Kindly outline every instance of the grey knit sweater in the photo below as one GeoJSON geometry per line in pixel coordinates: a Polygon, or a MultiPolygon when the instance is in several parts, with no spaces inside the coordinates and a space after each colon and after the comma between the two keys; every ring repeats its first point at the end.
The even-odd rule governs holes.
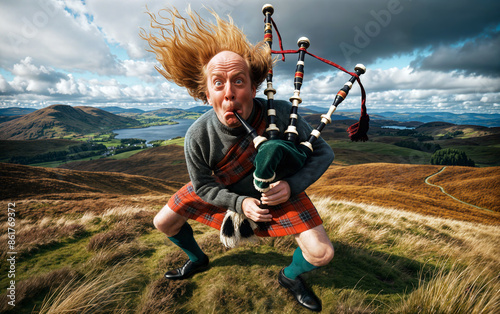
{"type": "MultiPolygon", "coordinates": [[[[205,201],[213,205],[242,213],[242,201],[248,197],[260,198],[260,192],[256,191],[253,185],[253,177],[251,173],[236,183],[229,186],[225,186],[217,182],[212,174],[217,165],[225,156],[231,147],[247,134],[243,127],[230,128],[222,124],[217,117],[214,110],[210,110],[197,119],[187,131],[185,139],[185,153],[188,171],[196,194],[205,201]]],[[[300,193],[317,180],[332,163],[334,156],[330,146],[320,137],[313,145],[314,151],[302,169],[291,175],[277,173],[277,179],[282,179],[289,183],[292,195],[300,193]]],[[[283,133],[287,126],[291,106],[290,102],[274,100],[277,113],[278,121],[277,125],[283,133]]],[[[297,130],[301,141],[307,140],[312,128],[304,119],[299,116],[297,130]]],[[[264,111],[266,107],[266,101],[257,97],[254,101],[254,110],[248,120],[252,121],[257,118],[255,106],[260,106],[264,111]]]]}

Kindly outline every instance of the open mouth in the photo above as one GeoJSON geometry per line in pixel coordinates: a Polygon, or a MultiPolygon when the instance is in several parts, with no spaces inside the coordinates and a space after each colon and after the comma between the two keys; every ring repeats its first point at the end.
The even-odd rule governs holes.
{"type": "Polygon", "coordinates": [[[234,116],[234,111],[235,111],[239,114],[242,115],[242,111],[241,109],[237,109],[237,110],[234,110],[228,111],[224,114],[225,118],[236,118],[235,114],[234,116]]]}

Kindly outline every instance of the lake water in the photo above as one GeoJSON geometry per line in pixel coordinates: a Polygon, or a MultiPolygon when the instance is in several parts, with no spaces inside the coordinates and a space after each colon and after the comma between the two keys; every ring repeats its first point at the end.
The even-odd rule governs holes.
{"type": "Polygon", "coordinates": [[[395,129],[402,130],[412,130],[416,128],[414,127],[398,126],[382,126],[381,128],[395,129]]]}
{"type": "Polygon", "coordinates": [[[145,128],[119,129],[112,131],[118,134],[115,138],[119,139],[132,138],[144,139],[148,142],[156,140],[166,140],[178,137],[184,137],[188,128],[194,123],[195,119],[179,119],[175,120],[179,124],[169,125],[153,126],[145,128]]]}

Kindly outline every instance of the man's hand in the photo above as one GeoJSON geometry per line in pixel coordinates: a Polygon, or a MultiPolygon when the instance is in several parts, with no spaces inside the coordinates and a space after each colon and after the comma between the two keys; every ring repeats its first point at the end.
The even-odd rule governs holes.
{"type": "Polygon", "coordinates": [[[270,190],[262,194],[261,200],[263,204],[274,206],[286,202],[290,198],[291,194],[291,190],[289,184],[285,181],[278,181],[270,184],[270,190]]]}
{"type": "Polygon", "coordinates": [[[268,222],[272,221],[272,216],[273,215],[269,214],[269,209],[264,209],[259,207],[260,203],[260,201],[254,198],[244,198],[242,205],[242,209],[245,216],[255,222],[268,222]]]}

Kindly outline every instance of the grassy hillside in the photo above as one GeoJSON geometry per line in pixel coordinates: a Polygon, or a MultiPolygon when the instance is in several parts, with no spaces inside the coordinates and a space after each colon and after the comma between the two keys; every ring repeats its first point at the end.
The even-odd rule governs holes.
{"type": "MultiPolygon", "coordinates": [[[[429,164],[432,151],[414,149],[400,146],[402,142],[411,142],[418,146],[426,145],[444,148],[462,149],[479,167],[500,166],[500,128],[468,125],[458,125],[442,122],[423,123],[415,122],[406,123],[377,119],[371,119],[368,133],[369,141],[364,143],[350,141],[346,129],[357,120],[335,120],[322,131],[321,136],[330,144],[336,155],[335,163],[346,165],[350,165],[376,162],[414,164],[429,164]],[[410,126],[416,128],[408,130],[389,129],[385,126],[410,126]]],[[[319,115],[310,115],[304,118],[314,127],[318,125],[319,115]]]]}
{"type": "Polygon", "coordinates": [[[90,161],[72,162],[60,166],[60,168],[90,171],[102,171],[117,172],[147,176],[156,178],[176,181],[181,182],[189,182],[189,177],[186,166],[183,147],[175,145],[167,145],[148,149],[133,155],[125,159],[116,160],[112,159],[102,159],[90,161]]]}
{"type": "MultiPolygon", "coordinates": [[[[436,216],[487,223],[500,223],[500,196],[497,192],[500,184],[500,167],[475,168],[463,167],[449,167],[439,175],[431,178],[430,182],[438,185],[442,185],[448,193],[468,203],[495,211],[491,212],[475,208],[456,201],[441,192],[439,188],[428,185],[424,182],[425,178],[439,171],[443,166],[380,163],[365,164],[346,166],[332,165],[318,181],[309,188],[310,193],[332,197],[336,199],[356,200],[356,201],[403,209],[436,216]]],[[[91,171],[108,171],[142,175],[173,181],[188,182],[189,178],[185,164],[182,146],[169,145],[149,149],[122,160],[103,159],[91,161],[69,163],[61,166],[68,169],[91,171]]],[[[350,143],[358,147],[369,146],[373,147],[373,143],[350,143]]]]}
{"type": "MultiPolygon", "coordinates": [[[[281,268],[289,264],[296,244],[292,236],[273,239],[261,239],[259,245],[249,245],[228,251],[220,244],[218,231],[195,222],[191,223],[198,241],[211,260],[211,269],[186,281],[170,282],[161,277],[167,269],[180,266],[185,260],[184,254],[152,226],[152,218],[183,183],[140,176],[107,172],[90,172],[0,164],[1,204],[6,209],[15,202],[16,300],[15,312],[60,313],[66,311],[80,312],[189,313],[305,313],[277,282],[277,274],[281,268]]],[[[437,188],[421,184],[426,176],[441,168],[434,166],[377,164],[342,167],[333,165],[324,177],[325,181],[311,187],[308,192],[323,218],[325,228],[336,250],[334,260],[328,265],[304,276],[322,299],[325,313],[496,313],[500,310],[500,285],[498,257],[500,253],[500,231],[498,213],[477,212],[454,203],[434,192],[437,188]]],[[[457,180],[468,186],[474,185],[482,195],[472,195],[468,202],[499,204],[498,200],[488,201],[492,194],[497,198],[498,168],[478,168],[450,167],[432,178],[432,182],[444,186],[452,193],[457,180]]],[[[0,312],[13,312],[4,293],[0,298],[0,312]]],[[[6,290],[10,284],[6,271],[0,274],[0,289],[6,290]]],[[[0,267],[7,270],[7,251],[1,251],[0,267]]],[[[4,230],[7,230],[7,210],[0,212],[4,230]]],[[[8,234],[4,232],[0,237],[6,244],[8,234]]]]}
{"type": "MultiPolygon", "coordinates": [[[[168,200],[168,196],[181,187],[183,183],[165,180],[161,180],[149,177],[107,172],[89,172],[16,165],[0,163],[0,187],[1,191],[0,200],[7,202],[15,202],[23,209],[19,214],[24,218],[41,219],[47,215],[58,213],[68,214],[72,213],[99,212],[111,206],[128,205],[162,204],[168,200]],[[122,199],[124,195],[131,196],[125,200],[122,199]]],[[[6,222],[7,211],[0,212],[0,217],[6,222]]]]}
{"type": "Polygon", "coordinates": [[[342,200],[354,200],[359,202],[400,209],[435,216],[491,224],[500,224],[500,196],[497,191],[500,184],[500,167],[477,168],[463,167],[447,167],[445,171],[432,178],[431,182],[438,185],[442,184],[451,194],[477,206],[488,208],[494,212],[479,209],[460,203],[441,192],[439,188],[428,185],[424,182],[425,178],[439,171],[443,166],[417,165],[404,165],[380,163],[374,163],[350,166],[331,166],[320,179],[309,188],[310,193],[342,200]]]}
{"type": "Polygon", "coordinates": [[[5,162],[13,157],[22,156],[26,156],[31,157],[45,153],[50,151],[54,152],[67,150],[71,146],[75,146],[81,144],[81,142],[62,139],[45,139],[37,141],[15,140],[0,140],[0,162],[5,162]]]}
{"type": "MultiPolygon", "coordinates": [[[[290,262],[296,245],[292,237],[262,239],[258,245],[247,245],[230,251],[221,246],[217,231],[198,223],[192,223],[198,243],[211,258],[211,269],[188,280],[171,282],[161,278],[164,272],[183,263],[185,256],[161,234],[153,228],[151,221],[159,206],[144,206],[113,205],[101,207],[100,211],[76,214],[45,214],[43,219],[19,218],[17,222],[17,248],[19,259],[16,265],[16,312],[60,313],[64,312],[173,313],[306,313],[277,282],[277,272],[290,262]]],[[[322,300],[325,313],[494,313],[500,310],[500,281],[497,275],[500,270],[497,260],[500,246],[500,227],[431,217],[387,208],[313,197],[313,201],[319,209],[327,231],[337,253],[330,264],[304,276],[322,300]]],[[[0,298],[1,312],[12,312],[4,293],[0,298]]],[[[0,287],[5,290],[8,286],[5,272],[0,279],[0,287]]],[[[15,203],[18,210],[23,211],[24,203],[15,203]]],[[[2,270],[6,260],[2,257],[2,270]]]]}

